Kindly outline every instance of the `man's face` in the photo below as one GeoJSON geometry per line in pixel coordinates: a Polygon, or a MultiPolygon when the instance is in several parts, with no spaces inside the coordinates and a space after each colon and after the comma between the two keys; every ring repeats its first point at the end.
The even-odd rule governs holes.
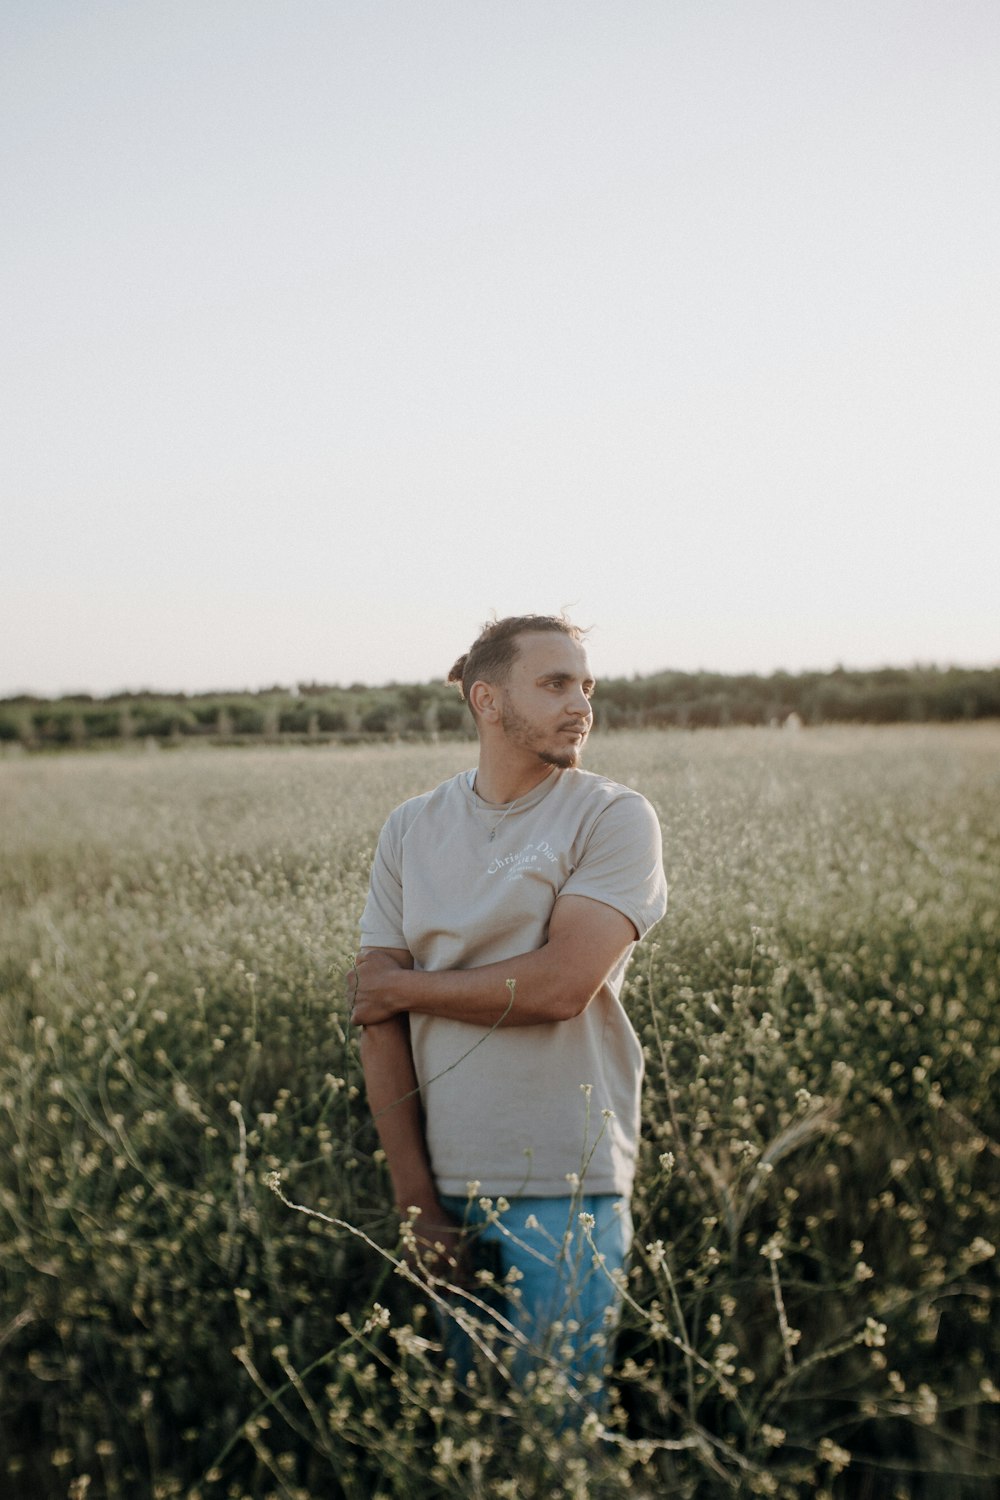
{"type": "Polygon", "coordinates": [[[590,700],[595,684],[583,645],[557,632],[531,632],[518,637],[519,653],[512,667],[507,685],[501,691],[501,723],[507,743],[534,754],[545,764],[565,768],[577,766],[593,720],[590,700]]]}

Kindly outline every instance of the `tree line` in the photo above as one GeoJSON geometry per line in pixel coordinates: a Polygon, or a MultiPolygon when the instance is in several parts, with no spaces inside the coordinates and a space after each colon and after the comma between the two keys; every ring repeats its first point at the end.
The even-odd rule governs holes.
{"type": "MultiPolygon", "coordinates": [[[[241,743],[251,739],[319,742],[474,735],[470,716],[455,688],[435,679],[424,684],[338,685],[312,682],[251,692],[163,693],[144,691],[97,697],[88,694],[51,698],[23,695],[0,700],[0,743],[38,749],[140,740],[169,744],[202,739],[215,743],[241,743]]],[[[1000,668],[916,667],[761,675],[671,671],[601,681],[593,703],[597,728],[704,728],[737,725],[940,722],[1000,717],[1000,668]]]]}

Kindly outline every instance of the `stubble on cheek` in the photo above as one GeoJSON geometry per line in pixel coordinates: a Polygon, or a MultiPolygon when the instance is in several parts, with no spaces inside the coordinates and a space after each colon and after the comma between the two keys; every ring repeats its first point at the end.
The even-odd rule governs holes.
{"type": "MultiPolygon", "coordinates": [[[[529,721],[508,703],[503,705],[501,712],[501,722],[505,735],[512,742],[536,754],[543,764],[563,769],[571,769],[578,765],[587,737],[580,744],[561,748],[546,744],[544,733],[533,729],[529,721]]],[[[552,730],[552,736],[556,739],[556,731],[552,730]]]]}

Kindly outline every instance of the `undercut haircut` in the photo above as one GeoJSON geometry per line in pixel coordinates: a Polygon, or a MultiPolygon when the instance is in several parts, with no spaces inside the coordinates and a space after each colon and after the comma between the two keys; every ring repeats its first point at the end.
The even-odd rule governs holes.
{"type": "Polygon", "coordinates": [[[458,658],[448,675],[447,681],[458,685],[462,697],[468,704],[471,688],[476,681],[482,680],[496,686],[506,686],[511,669],[519,654],[518,639],[522,634],[550,632],[562,634],[577,642],[583,641],[585,631],[564,617],[529,614],[502,618],[486,624],[468,652],[458,658]]]}

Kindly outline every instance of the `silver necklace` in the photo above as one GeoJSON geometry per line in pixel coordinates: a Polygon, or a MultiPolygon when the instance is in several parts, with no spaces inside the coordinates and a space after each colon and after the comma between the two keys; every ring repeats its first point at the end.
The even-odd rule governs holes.
{"type": "MultiPolygon", "coordinates": [[[[524,798],[517,799],[506,805],[500,815],[493,824],[489,833],[488,842],[494,841],[498,829],[504,820],[524,798]]],[[[472,789],[476,800],[475,804],[477,812],[482,812],[486,809],[480,805],[481,801],[476,790],[473,780],[472,789]]],[[[524,796],[530,796],[530,792],[524,796]]]]}

